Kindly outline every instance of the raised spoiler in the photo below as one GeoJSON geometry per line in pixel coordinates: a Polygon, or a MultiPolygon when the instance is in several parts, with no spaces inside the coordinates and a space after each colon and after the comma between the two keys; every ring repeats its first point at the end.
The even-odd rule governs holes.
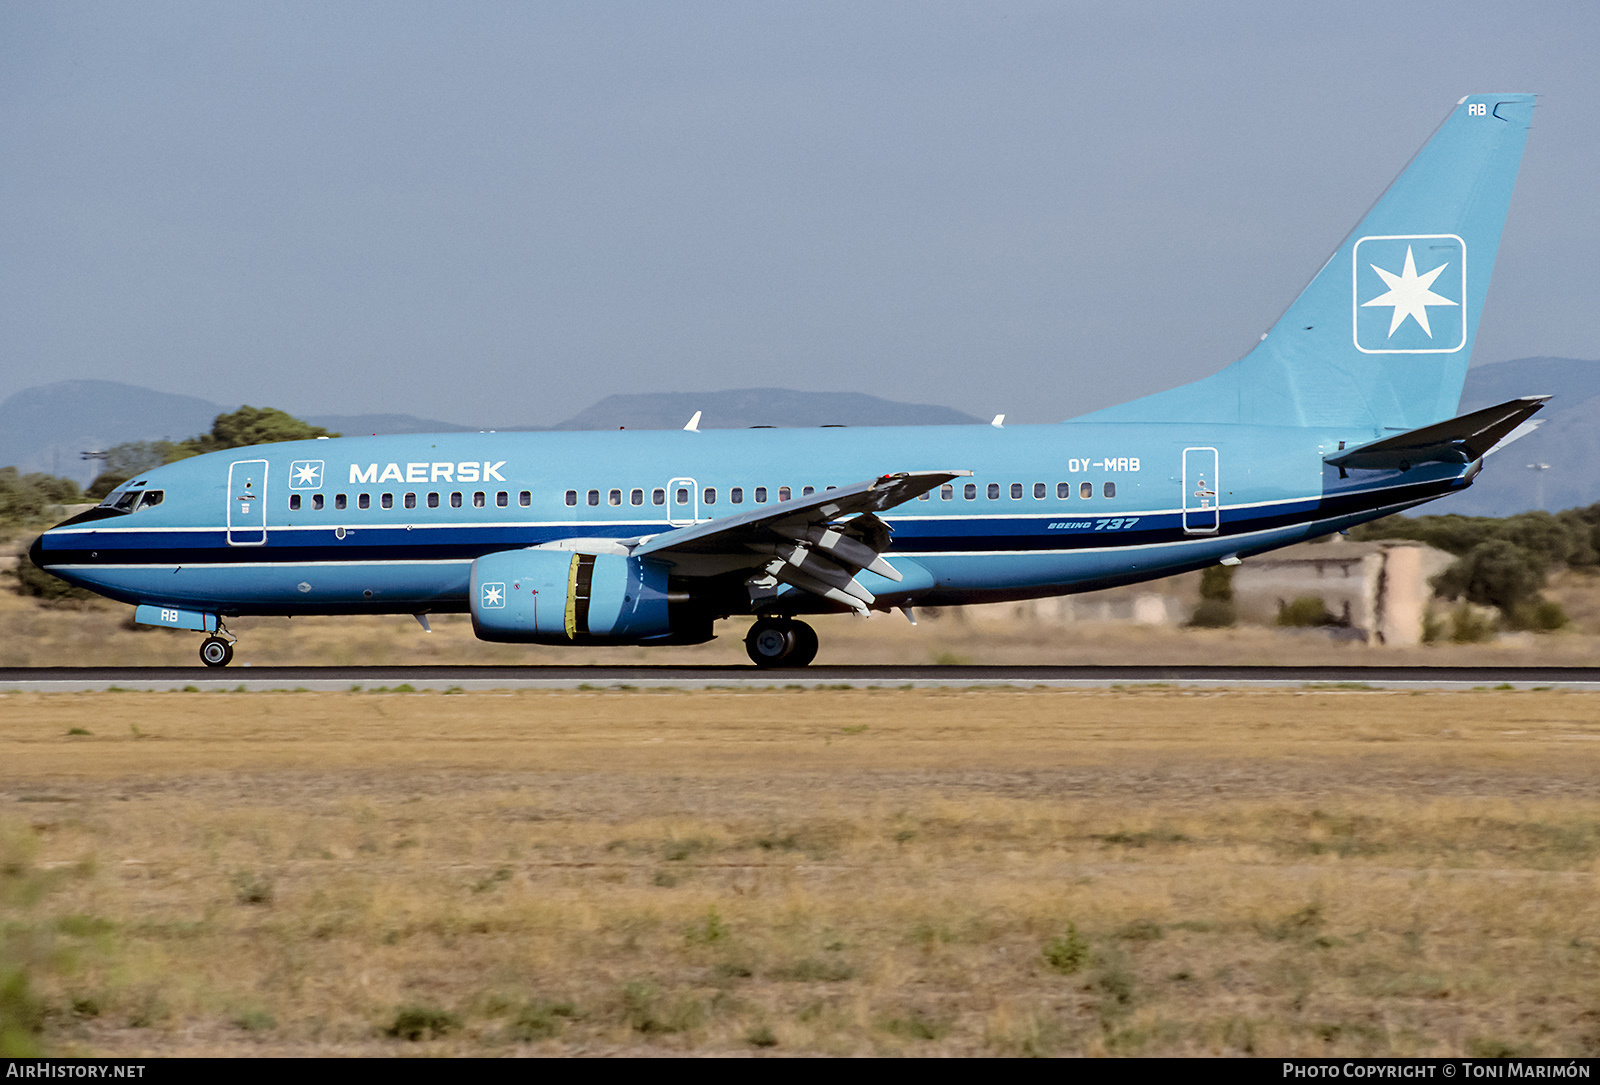
{"type": "Polygon", "coordinates": [[[1397,469],[1404,471],[1415,465],[1432,462],[1469,464],[1489,453],[1541,408],[1550,395],[1523,397],[1325,457],[1323,461],[1342,470],[1349,468],[1365,470],[1397,469]]]}

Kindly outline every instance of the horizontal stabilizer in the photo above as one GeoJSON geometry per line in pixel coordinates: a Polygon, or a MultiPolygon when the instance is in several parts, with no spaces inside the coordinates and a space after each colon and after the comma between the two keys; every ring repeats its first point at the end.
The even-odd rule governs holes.
{"type": "Polygon", "coordinates": [[[1325,462],[1338,468],[1372,470],[1393,469],[1406,470],[1415,465],[1432,462],[1467,464],[1480,459],[1539,410],[1550,396],[1527,396],[1325,457],[1325,462]]]}

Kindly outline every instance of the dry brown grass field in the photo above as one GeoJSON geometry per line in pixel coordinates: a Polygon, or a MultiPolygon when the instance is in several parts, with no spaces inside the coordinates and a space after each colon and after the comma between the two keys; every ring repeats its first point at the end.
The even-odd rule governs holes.
{"type": "Polygon", "coordinates": [[[1200,693],[1157,687],[1102,691],[800,690],[680,692],[0,694],[0,1044],[63,1054],[928,1054],[1581,1055],[1600,1051],[1600,697],[1552,691],[1425,693],[1324,689],[1200,693]]]}
{"type": "MultiPolygon", "coordinates": [[[[1563,574],[1550,591],[1574,616],[1573,628],[1552,634],[1515,633],[1481,645],[1441,643],[1401,649],[1341,641],[1322,630],[1285,630],[1261,627],[1208,630],[1087,622],[1056,626],[1009,621],[954,609],[924,615],[916,628],[898,614],[810,617],[821,638],[818,664],[1076,664],[1600,665],[1600,580],[1563,574]]],[[[572,648],[493,644],[475,640],[466,615],[432,615],[433,634],[425,634],[408,615],[365,617],[289,618],[237,618],[228,624],[241,637],[234,665],[592,664],[749,665],[742,643],[748,620],[718,622],[718,639],[703,645],[666,648],[572,648]]],[[[54,610],[0,589],[0,667],[51,666],[196,666],[200,635],[132,624],[130,607],[105,601],[54,610]]]]}

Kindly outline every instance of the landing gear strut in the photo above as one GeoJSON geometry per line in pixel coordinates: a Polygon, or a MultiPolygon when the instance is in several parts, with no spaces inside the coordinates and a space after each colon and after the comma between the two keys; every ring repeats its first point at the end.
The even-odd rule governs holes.
{"type": "Polygon", "coordinates": [[[816,633],[809,625],[789,618],[762,617],[754,624],[746,638],[746,649],[751,660],[759,667],[804,667],[816,657],[819,645],[816,633]]]}
{"type": "Polygon", "coordinates": [[[234,653],[233,646],[229,641],[217,636],[212,636],[203,641],[199,652],[201,660],[206,666],[216,668],[225,667],[231,662],[234,653]]]}

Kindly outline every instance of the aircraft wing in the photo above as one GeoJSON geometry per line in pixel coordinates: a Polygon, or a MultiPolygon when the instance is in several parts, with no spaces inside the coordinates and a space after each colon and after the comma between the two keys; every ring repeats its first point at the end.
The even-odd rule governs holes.
{"type": "Polygon", "coordinates": [[[970,471],[946,470],[895,473],[643,538],[629,547],[630,555],[682,560],[703,557],[722,558],[728,568],[750,568],[752,593],[775,595],[780,584],[815,594],[864,613],[875,597],[854,578],[863,569],[897,582],[902,575],[880,555],[889,548],[890,527],[874,515],[917,497],[954,478],[971,475],[970,471]]]}
{"type": "Polygon", "coordinates": [[[1551,396],[1544,395],[1523,397],[1425,427],[1373,442],[1324,458],[1325,462],[1338,468],[1407,470],[1412,465],[1429,462],[1470,463],[1484,456],[1538,411],[1551,396]]]}

